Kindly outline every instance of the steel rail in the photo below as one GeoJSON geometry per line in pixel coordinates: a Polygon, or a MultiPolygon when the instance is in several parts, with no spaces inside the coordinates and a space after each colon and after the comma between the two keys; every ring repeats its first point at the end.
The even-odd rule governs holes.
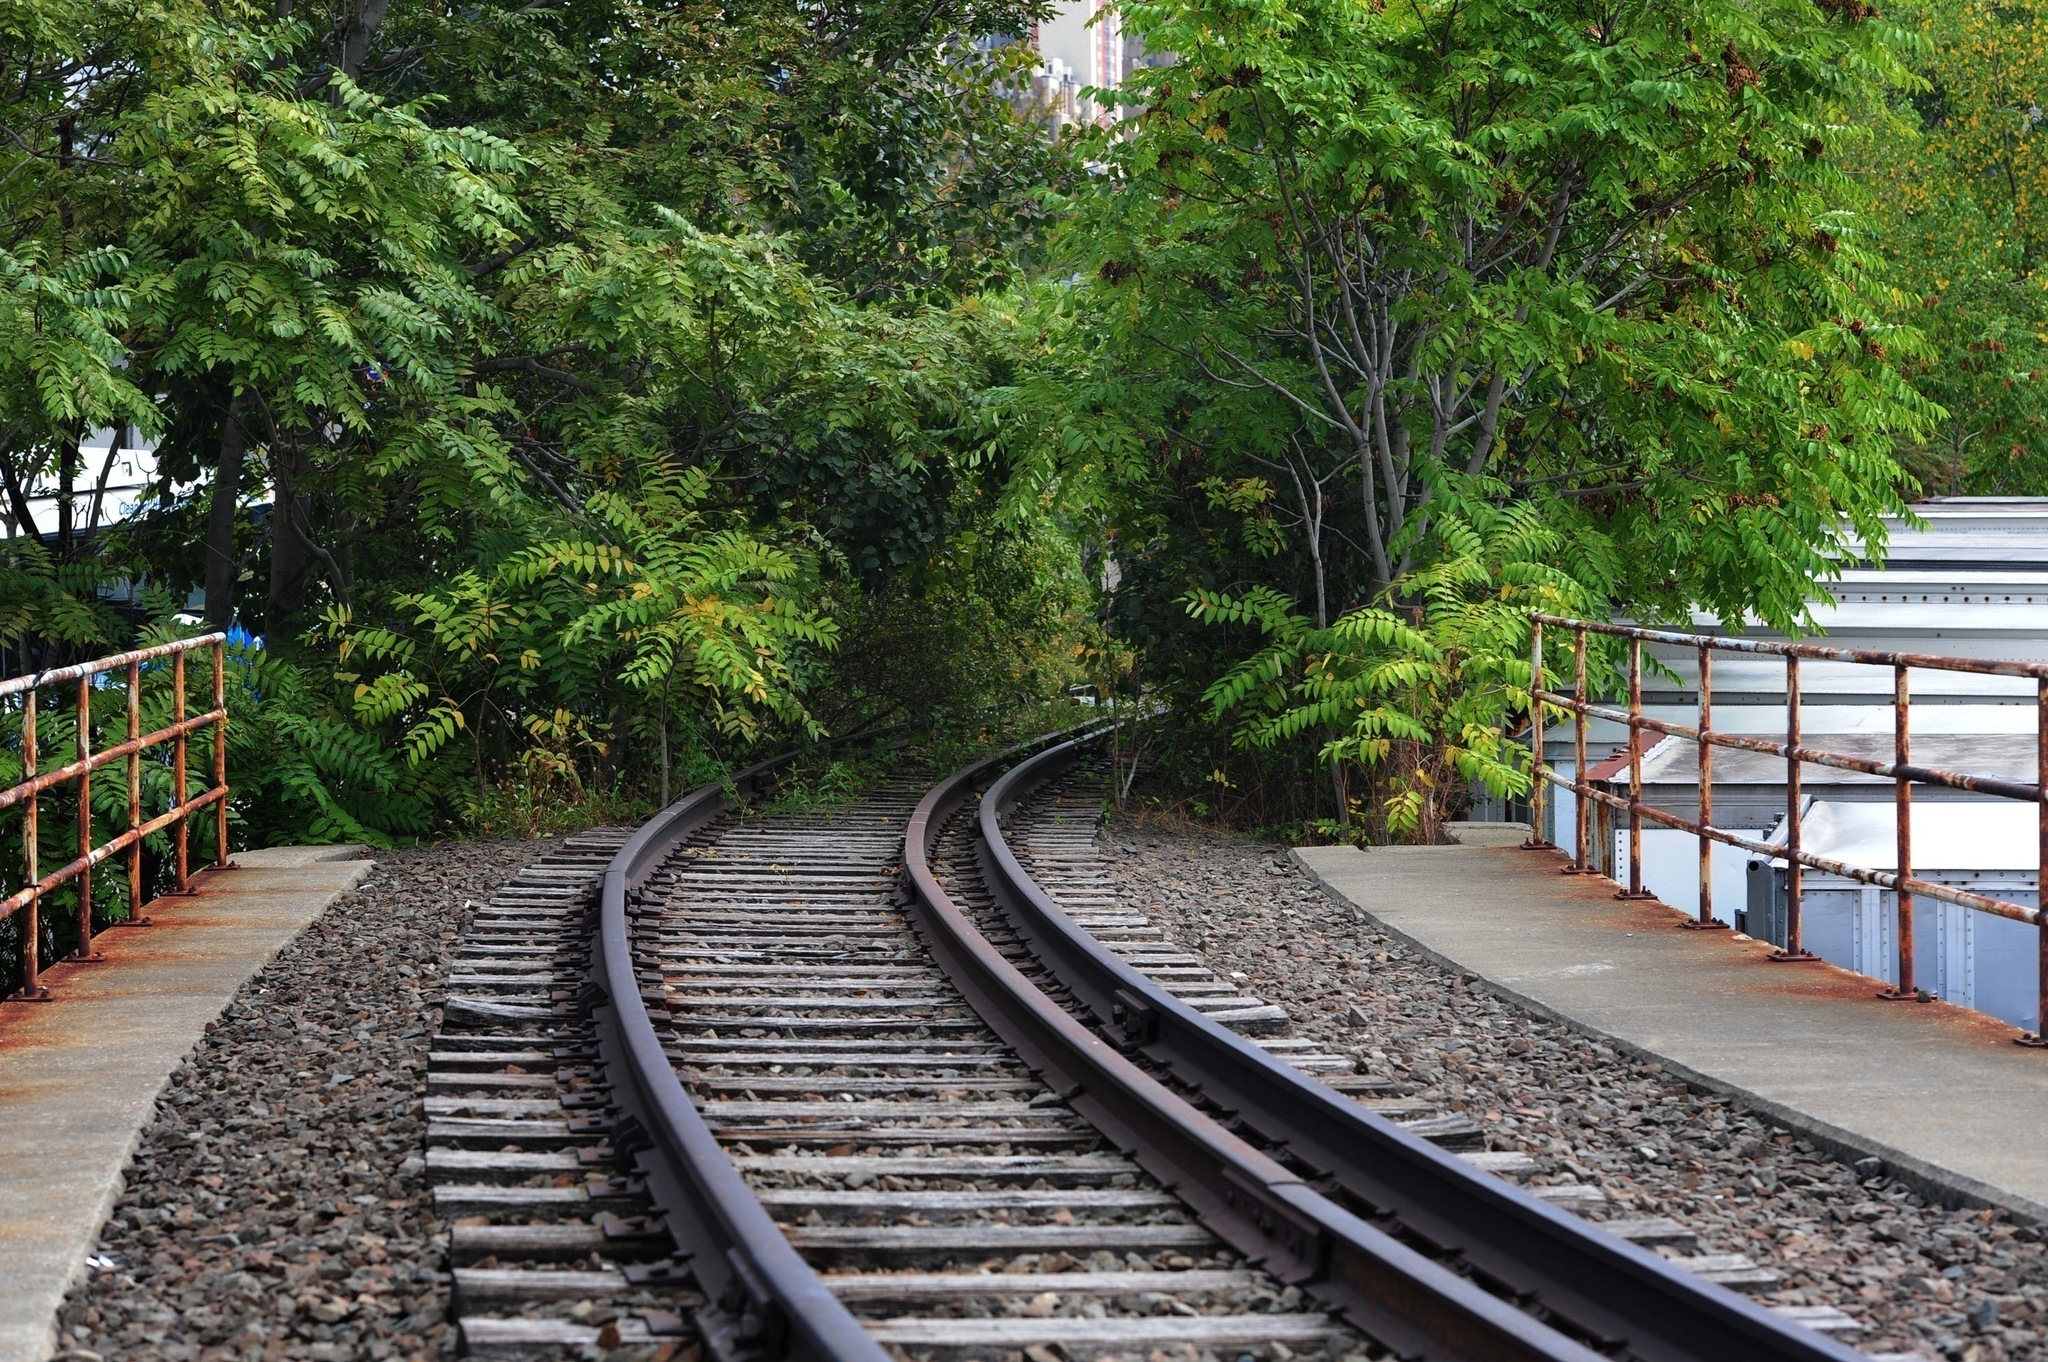
{"type": "MultiPolygon", "coordinates": [[[[1576,793],[1576,838],[1568,874],[1596,874],[1592,845],[1611,836],[1614,810],[1627,813],[1628,872],[1618,898],[1649,898],[1642,866],[1647,823],[1692,834],[1697,842],[1699,903],[1690,927],[1716,928],[1711,847],[1716,842],[1765,856],[1784,869],[1783,939],[1768,960],[1808,963],[1822,958],[1804,948],[1804,874],[1813,869],[1895,892],[1896,980],[1876,992],[1879,1000],[1927,1002],[1935,995],[1918,987],[1915,972],[1915,899],[1935,899],[2036,927],[2036,1030],[2014,1038],[2019,1045],[2048,1049],[2048,911],[1929,881],[1914,874],[1912,836],[1913,787],[1918,784],[2017,800],[2034,806],[2037,826],[2037,883],[2048,886],[2048,661],[1999,661],[1712,636],[1531,612],[1528,752],[1532,773],[1530,850],[1553,846],[1547,835],[1548,788],[1553,785],[1576,793]],[[1910,673],[1917,669],[2034,679],[2036,720],[2034,780],[1945,770],[1912,761],[1910,673]],[[1888,779],[1893,786],[1894,868],[1890,873],[1812,855],[1804,848],[1804,770],[1810,764],[1888,779]],[[1890,762],[1810,747],[1803,736],[1803,660],[1889,667],[1892,672],[1893,758],[1890,762]],[[1719,746],[1775,757],[1786,763],[1783,846],[1776,847],[1713,825],[1713,753],[1719,746]],[[1712,663],[1717,651],[1777,656],[1785,663],[1785,740],[1712,732],[1712,663]],[[1698,655],[1698,725],[1659,720],[1642,712],[1643,645],[1647,642],[1687,647],[1698,655]],[[1694,743],[1699,767],[1699,818],[1689,820],[1656,808],[1645,799],[1642,764],[1647,731],[1694,743]],[[1589,721],[1598,717],[1627,726],[1627,798],[1591,788],[1587,748],[1589,721]],[[1587,646],[1593,635],[1626,640],[1627,708],[1595,703],[1588,689],[1587,646]],[[1548,626],[1572,630],[1574,692],[1545,687],[1544,636],[1548,626]],[[1545,756],[1545,717],[1552,708],[1572,716],[1576,761],[1571,778],[1562,777],[1545,756]]],[[[1888,961],[1875,971],[1882,982],[1893,975],[1888,961]]]]}
{"type": "Polygon", "coordinates": [[[225,717],[217,712],[209,712],[109,747],[92,750],[83,758],[42,772],[0,792],[0,810],[8,809],[65,782],[138,754],[150,747],[207,729],[225,717]]]}
{"type": "Polygon", "coordinates": [[[229,791],[226,766],[225,635],[217,632],[0,681],[0,699],[18,696],[22,778],[0,793],[0,811],[20,809],[24,886],[0,899],[0,921],[20,914],[20,1000],[47,1000],[51,994],[42,981],[43,899],[65,883],[77,886],[69,914],[75,923],[76,942],[69,959],[95,961],[94,869],[126,852],[127,925],[147,925],[142,842],[165,828],[173,831],[176,895],[190,893],[189,816],[211,807],[214,815],[217,868],[228,868],[229,791]],[[75,709],[71,739],[75,759],[43,771],[38,736],[39,692],[64,682],[74,691],[75,709]],[[75,781],[75,856],[53,873],[42,873],[43,796],[75,781]],[[93,773],[125,765],[127,829],[109,841],[95,842],[93,773]],[[94,677],[124,672],[126,741],[95,747],[94,677]],[[170,658],[171,724],[144,735],[141,728],[143,663],[170,658]],[[144,752],[166,743],[171,746],[171,808],[146,822],[143,817],[142,770],[144,752]],[[197,717],[186,715],[187,653],[211,650],[213,707],[197,717]],[[196,798],[188,790],[188,747],[192,734],[212,730],[212,785],[196,798]]]}
{"type": "Polygon", "coordinates": [[[147,837],[202,809],[228,798],[230,790],[223,786],[206,790],[163,814],[129,829],[75,859],[31,885],[0,901],[0,918],[4,918],[52,891],[61,884],[135,846],[147,837]]]}
{"type": "MultiPolygon", "coordinates": [[[[943,826],[1006,759],[994,758],[960,771],[933,789],[915,809],[907,829],[904,866],[912,913],[935,958],[985,1022],[1088,1121],[1188,1205],[1206,1226],[1258,1267],[1305,1289],[1401,1357],[1466,1362],[1594,1362],[1604,1356],[1308,1187],[1302,1178],[1195,1108],[1046,996],[978,931],[939,884],[928,858],[943,826]]],[[[1802,1352],[1724,1352],[1718,1355],[1846,1360],[1855,1354],[1824,1348],[1802,1352]]],[[[1076,744],[1068,742],[1018,768],[1029,771],[1070,761],[1076,744]]],[[[1769,1338],[1768,1318],[1740,1337],[1769,1338]]],[[[1015,774],[998,781],[996,789],[1016,789],[1015,774]]]]}
{"type": "Polygon", "coordinates": [[[224,644],[229,636],[223,632],[214,632],[142,649],[113,654],[86,662],[0,680],[0,697],[16,695],[65,681],[81,679],[218,644],[224,644]]]}
{"type": "MultiPolygon", "coordinates": [[[[1367,1214],[1388,1219],[1433,1256],[1468,1268],[1468,1281],[1308,1189],[1293,1174],[1232,1204],[1230,1171],[1175,1165],[1202,1142],[1175,1131],[1181,1147],[1164,1152],[1149,1143],[1152,1130],[1124,1126],[1140,1160],[1184,1197],[1217,1189],[1225,1213],[1295,1217],[1327,1236],[1326,1257],[1277,1257],[1268,1268],[1337,1304],[1355,1324],[1391,1346],[1423,1357],[1584,1356],[1589,1350],[1651,1362],[1853,1362],[1863,1355],[1551,1206],[1411,1134],[1201,1014],[1114,954],[1070,918],[1024,871],[1004,839],[1004,823],[1017,799],[1073,766],[1083,745],[1071,741],[1016,766],[991,786],[978,813],[978,847],[987,887],[1036,956],[1124,1047],[1159,1064],[1336,1187],[1367,1214]],[[1475,1303],[1476,1296],[1497,1334],[1481,1347],[1475,1303]],[[1364,1262],[1379,1270],[1376,1278],[1350,1276],[1364,1262]],[[1417,1265],[1428,1270],[1404,1281],[1399,1270],[1417,1265]],[[1349,1241],[1339,1225],[1366,1233],[1349,1241]]],[[[1027,1016],[1033,1030],[1068,1046],[1055,1060],[1084,1089],[1073,1105],[1128,1109],[1138,1099],[1097,1085],[1135,1069],[1128,1060],[1062,1011],[1058,1019],[1027,1016]]],[[[912,824],[911,869],[934,814],[966,797],[960,776],[932,796],[912,824]]],[[[1200,1152],[1222,1154],[1221,1130],[1200,1152]]],[[[919,893],[937,894],[926,871],[919,893]]]]}
{"type": "Polygon", "coordinates": [[[622,1114],[613,1137],[615,1150],[634,1159],[661,1221],[677,1243],[679,1261],[667,1280],[693,1281],[706,1300],[693,1320],[710,1354],[721,1362],[789,1359],[793,1362],[889,1362],[889,1353],[872,1339],[797,1252],[749,1187],[694,1104],[652,1022],[634,954],[630,919],[647,879],[684,839],[743,798],[767,786],[798,754],[785,753],[693,792],[638,828],[604,872],[589,978],[596,995],[594,1019],[605,1082],[622,1114]]]}

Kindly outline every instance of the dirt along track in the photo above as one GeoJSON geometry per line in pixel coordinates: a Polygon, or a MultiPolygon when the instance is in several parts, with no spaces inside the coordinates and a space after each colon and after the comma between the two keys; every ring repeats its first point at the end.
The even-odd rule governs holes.
{"type": "Polygon", "coordinates": [[[1093,847],[1104,892],[1153,922],[1215,971],[1291,1011],[1295,1034],[1311,1037],[1422,1103],[1480,1126],[1493,1150],[1527,1156],[1529,1183],[1601,1220],[1668,1217],[1695,1231],[1701,1252],[1742,1254],[1773,1275],[1755,1286],[1760,1301],[1805,1308],[1836,1307],[1862,1326],[1850,1339],[1866,1352],[1974,1359],[2048,1359],[2048,1250],[2039,1231],[1994,1212],[1932,1205],[1876,1167],[1844,1164],[1709,1093],[1691,1091],[1644,1063],[1472,987],[1474,981],[1423,959],[1334,904],[1287,860],[1284,848],[1216,834],[1173,818],[1139,815],[1105,819],[1093,847]]]}
{"type": "Polygon", "coordinates": [[[229,1358],[433,1359],[453,1347],[446,1292],[446,1229],[433,1210],[424,1173],[421,1093],[428,1040],[440,1013],[449,950],[478,905],[527,861],[548,850],[546,843],[475,842],[379,854],[378,869],[256,975],[175,1075],[146,1131],[85,1277],[62,1308],[59,1358],[129,1362],[229,1358]]]}
{"type": "MultiPolygon", "coordinates": [[[[103,1246],[102,1267],[65,1308],[72,1357],[433,1357],[461,1347],[478,1356],[654,1359],[772,1356],[1275,1359],[1382,1355],[1382,1349],[1220,1236],[1201,1200],[1148,1174],[1149,1155],[1109,1137],[981,1016],[928,954],[933,920],[902,886],[906,823],[921,788],[900,783],[842,809],[759,815],[705,807],[628,888],[615,924],[631,961],[607,975],[593,943],[601,878],[628,856],[623,833],[549,846],[412,853],[341,905],[251,986],[177,1085],[103,1246]],[[623,1101],[618,1026],[599,982],[634,993],[661,1072],[695,1114],[698,1163],[719,1165],[775,1247],[754,1254],[817,1289],[798,1319],[753,1268],[723,1275],[677,1226],[675,1185],[658,1167],[645,1106],[623,1101]],[[837,1314],[849,1331],[820,1351],[805,1318],[837,1314]],[[442,977],[452,995],[422,1073],[442,977]],[[361,900],[382,890],[402,908],[379,918],[361,900]]],[[[1006,834],[1025,866],[1118,957],[1283,1061],[1467,1162],[1819,1324],[1862,1324],[1867,1345],[1961,1358],[2037,1357],[2040,1244],[2030,1230],[1928,1209],[1765,1128],[1426,968],[1337,913],[1263,848],[1126,823],[1096,842],[1100,798],[1085,775],[1017,808],[1006,834]]],[[[983,881],[969,799],[930,841],[936,883],[986,943],[1080,1020],[1088,1011],[1034,956],[983,881]]],[[[1538,1329],[1535,1356],[1579,1356],[1538,1329]]]]}

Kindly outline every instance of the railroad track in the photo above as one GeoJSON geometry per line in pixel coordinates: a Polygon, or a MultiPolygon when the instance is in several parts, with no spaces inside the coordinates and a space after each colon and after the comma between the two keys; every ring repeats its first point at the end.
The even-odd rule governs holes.
{"type": "MultiPolygon", "coordinates": [[[[482,1357],[560,1357],[593,1347],[724,1358],[1069,1357],[1399,1356],[1436,1358],[1853,1359],[1859,1355],[1503,1181],[1513,1161],[1452,1152],[1478,1131],[1354,1070],[1348,1058],[1287,1037],[1285,1011],[1243,993],[1114,902],[1093,859],[1093,814],[1056,784],[1079,754],[1067,744],[1014,765],[973,767],[929,790],[893,785],[832,816],[736,813],[718,787],[701,790],[630,835],[593,836],[523,872],[480,915],[463,944],[430,1068],[428,1169],[451,1230],[455,1301],[467,1350],[482,1357]],[[1013,849],[1005,823],[1029,824],[1013,849]]],[[[734,782],[743,798],[771,788],[779,763],[765,763],[734,782]]]]}
{"type": "MultiPolygon", "coordinates": [[[[1049,781],[1002,816],[1016,825],[1005,839],[1021,868],[1075,923],[1157,983],[1217,1021],[1240,1014],[1233,1009],[1264,1000],[1243,998],[1236,985],[1223,981],[1142,914],[1117,903],[1107,859],[1096,845],[1108,791],[1108,771],[1086,765],[1065,778],[1049,781]]],[[[1390,1079],[1357,1075],[1351,1057],[1321,1053],[1308,1041],[1260,1041],[1263,1048],[1410,1131],[1457,1152],[1471,1167],[1517,1181],[1547,1171],[1544,1161],[1526,1154],[1484,1150],[1483,1127],[1390,1079]]],[[[1745,1291],[1762,1291],[1781,1284],[1782,1274],[1739,1253],[1700,1253],[1696,1233],[1670,1216],[1613,1216],[1607,1194],[1597,1186],[1575,1183],[1523,1188],[1542,1202],[1595,1221],[1602,1232],[1649,1248],[1706,1281],[1745,1291]]],[[[1862,1331],[1858,1319],[1833,1305],[1769,1307],[1780,1318],[1847,1339],[1862,1331]]],[[[1917,1354],[1877,1354],[1875,1362],[1911,1362],[1917,1354]]],[[[1247,1125],[1226,1116],[1241,1131],[1247,1125]]]]}

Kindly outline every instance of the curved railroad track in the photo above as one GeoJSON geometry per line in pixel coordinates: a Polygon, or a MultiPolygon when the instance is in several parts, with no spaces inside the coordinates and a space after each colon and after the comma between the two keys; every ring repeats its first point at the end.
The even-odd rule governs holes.
{"type": "Polygon", "coordinates": [[[1086,737],[981,762],[927,790],[895,783],[832,815],[753,815],[740,805],[771,788],[787,757],[694,793],[630,834],[573,839],[567,854],[530,867],[477,915],[450,979],[451,1001],[431,1059],[428,1166],[450,1234],[464,1346],[480,1357],[557,1357],[598,1346],[658,1357],[834,1359],[1359,1356],[1534,1360],[1854,1359],[1861,1355],[1708,1279],[1741,1280],[1741,1263],[1666,1258],[1687,1236],[1668,1221],[1598,1227],[1498,1176],[1513,1161],[1452,1152],[1476,1131],[1351,1072],[1351,1060],[1285,1037],[1285,1013],[1217,978],[1106,893],[1091,850],[1098,802],[1070,785],[1086,737]]]}

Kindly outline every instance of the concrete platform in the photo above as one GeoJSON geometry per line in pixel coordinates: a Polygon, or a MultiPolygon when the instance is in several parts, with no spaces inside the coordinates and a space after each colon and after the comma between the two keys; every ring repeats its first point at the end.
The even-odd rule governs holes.
{"type": "Polygon", "coordinates": [[[1656,901],[1619,902],[1610,881],[1559,874],[1564,859],[1555,852],[1499,847],[1309,848],[1293,856],[1333,896],[1441,963],[1472,973],[1535,1011],[1659,1062],[1679,1078],[1724,1093],[1839,1155],[1882,1157],[1890,1173],[1943,1203],[1999,1206],[2036,1224],[2048,1222],[2048,1051],[2016,1047],[2013,1027],[1950,1004],[1879,1002],[1876,982],[1824,963],[1766,963],[1769,946],[1728,932],[1684,931],[1679,913],[1656,901]]]}
{"type": "Polygon", "coordinates": [[[195,896],[160,900],[151,906],[154,927],[116,930],[100,937],[101,963],[56,965],[44,973],[53,1001],[0,1004],[0,1283],[0,1362],[39,1362],[55,1349],[55,1314],[86,1258],[121,1186],[123,1172],[168,1077],[246,980],[375,864],[367,859],[327,860],[330,855],[358,856],[362,848],[275,848],[236,856],[239,868],[201,875],[195,896]]]}

